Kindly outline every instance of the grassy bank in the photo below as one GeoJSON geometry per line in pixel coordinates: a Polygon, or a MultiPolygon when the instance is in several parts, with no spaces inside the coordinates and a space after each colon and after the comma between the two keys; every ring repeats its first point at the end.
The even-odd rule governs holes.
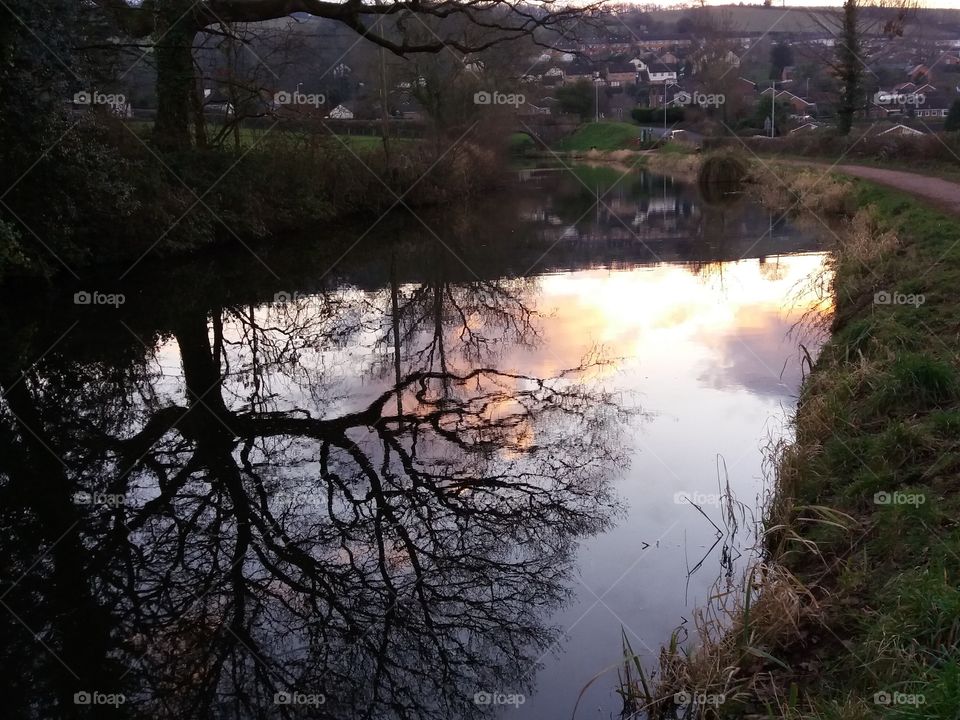
{"type": "Polygon", "coordinates": [[[588,123],[581,126],[571,135],[559,141],[554,148],[560,151],[577,152],[584,152],[592,150],[607,151],[634,149],[639,148],[637,142],[640,135],[640,128],[636,125],[629,123],[607,121],[588,123]]]}
{"type": "Polygon", "coordinates": [[[388,158],[379,138],[355,138],[345,142],[329,134],[279,131],[246,135],[241,148],[193,148],[180,152],[161,152],[137,132],[114,119],[89,115],[66,132],[63,125],[53,125],[42,146],[53,148],[47,153],[24,152],[22,176],[3,198],[9,213],[0,218],[0,280],[18,277],[51,278],[62,273],[80,276],[113,267],[124,269],[146,257],[153,259],[183,254],[223,243],[252,243],[290,231],[319,226],[354,214],[378,216],[401,200],[409,207],[433,205],[473,196],[504,181],[500,154],[468,142],[433,142],[409,140],[393,140],[388,158]],[[33,156],[41,159],[31,166],[33,156]]]}
{"type": "Polygon", "coordinates": [[[897,170],[908,170],[955,181],[960,180],[960,133],[952,133],[913,135],[877,135],[875,129],[860,127],[847,136],[841,136],[828,129],[805,133],[798,133],[775,138],[753,137],[741,138],[725,137],[709,138],[704,147],[709,150],[725,148],[740,152],[747,146],[749,152],[763,157],[786,158],[819,161],[831,165],[842,159],[840,164],[853,164],[897,170]]]}
{"type": "Polygon", "coordinates": [[[698,617],[699,645],[686,652],[675,644],[663,650],[658,674],[645,684],[636,680],[626,692],[635,709],[652,702],[655,714],[672,711],[675,692],[702,693],[703,703],[686,717],[891,718],[960,718],[960,517],[960,303],[956,290],[960,276],[960,223],[896,192],[849,179],[829,179],[818,185],[810,171],[782,169],[790,190],[765,186],[765,201],[786,209],[798,200],[840,223],[832,268],[832,334],[804,384],[794,420],[796,439],[775,452],[775,488],[767,508],[763,561],[756,564],[740,588],[719,594],[698,617]]]}

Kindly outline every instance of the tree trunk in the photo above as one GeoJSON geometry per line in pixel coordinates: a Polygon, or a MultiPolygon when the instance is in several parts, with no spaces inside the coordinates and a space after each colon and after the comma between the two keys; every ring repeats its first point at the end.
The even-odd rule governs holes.
{"type": "Polygon", "coordinates": [[[207,148],[208,144],[208,137],[204,112],[204,102],[202,78],[198,75],[194,83],[191,94],[194,129],[194,139],[197,147],[207,148]]]}
{"type": "Polygon", "coordinates": [[[172,150],[187,148],[191,145],[190,130],[191,109],[195,100],[196,84],[192,51],[192,46],[198,30],[192,19],[179,1],[165,3],[159,12],[158,35],[156,50],[158,111],[154,131],[155,142],[163,149],[172,150]]]}

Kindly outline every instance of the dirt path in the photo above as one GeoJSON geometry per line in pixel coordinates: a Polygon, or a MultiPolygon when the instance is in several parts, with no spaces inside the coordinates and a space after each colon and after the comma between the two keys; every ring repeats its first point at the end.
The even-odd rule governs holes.
{"type": "MultiPolygon", "coordinates": [[[[960,216],[960,183],[915,173],[864,166],[843,164],[832,167],[832,171],[867,180],[903,191],[925,200],[944,210],[960,216]]],[[[788,161],[792,163],[822,167],[829,167],[824,163],[800,161],[788,161]]]]}

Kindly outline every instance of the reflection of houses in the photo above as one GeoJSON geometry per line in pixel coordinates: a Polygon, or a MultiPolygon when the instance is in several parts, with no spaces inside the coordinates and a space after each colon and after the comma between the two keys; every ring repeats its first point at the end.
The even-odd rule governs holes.
{"type": "Polygon", "coordinates": [[[663,241],[675,236],[678,230],[682,228],[690,229],[691,221],[699,217],[699,209],[695,206],[683,203],[674,195],[665,195],[660,198],[653,198],[638,204],[630,223],[638,232],[642,231],[644,239],[663,241]]]}
{"type": "Polygon", "coordinates": [[[588,189],[566,171],[553,169],[532,169],[524,172],[523,178],[536,189],[520,216],[526,231],[519,236],[530,238],[529,253],[556,267],[584,266],[594,262],[608,265],[612,262],[651,262],[704,259],[729,260],[817,249],[816,240],[798,233],[772,232],[779,224],[774,216],[748,203],[725,207],[704,206],[695,188],[671,180],[642,173],[606,186],[602,184],[588,189]],[[542,247],[552,248],[547,259],[542,254],[542,247]]]}

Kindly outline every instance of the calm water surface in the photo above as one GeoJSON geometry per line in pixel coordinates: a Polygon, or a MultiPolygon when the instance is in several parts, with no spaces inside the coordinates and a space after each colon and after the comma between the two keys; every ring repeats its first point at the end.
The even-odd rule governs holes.
{"type": "Polygon", "coordinates": [[[584,686],[576,717],[618,717],[617,674],[622,630],[647,663],[720,580],[742,568],[764,484],[763,445],[780,436],[800,383],[799,342],[815,353],[817,340],[794,326],[807,312],[825,309],[811,284],[826,260],[815,238],[744,200],[705,202],[693,188],[663,177],[602,167],[520,170],[511,192],[477,203],[314,232],[268,251],[247,252],[74,289],[63,298],[7,299],[2,313],[0,463],[2,587],[0,621],[8,702],[16,716],[199,718],[569,718],[584,686]],[[727,484],[742,506],[740,531],[728,534],[717,499],[727,484]],[[125,294],[121,307],[73,304],[75,290],[125,294]],[[77,692],[104,703],[123,695],[120,707],[74,704],[77,692]],[[687,500],[694,499],[723,531],[721,535],[687,500]]]}

